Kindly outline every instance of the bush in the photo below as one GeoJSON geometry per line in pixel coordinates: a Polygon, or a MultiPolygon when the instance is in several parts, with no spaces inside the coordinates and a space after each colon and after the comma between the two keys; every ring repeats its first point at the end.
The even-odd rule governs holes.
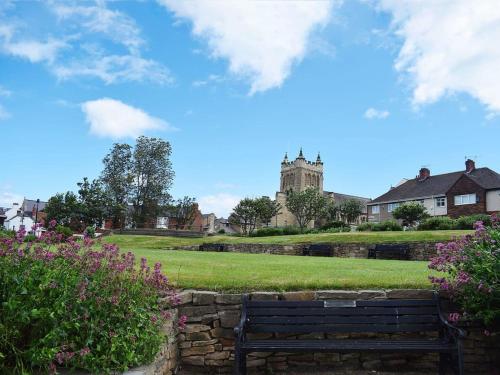
{"type": "Polygon", "coordinates": [[[60,225],[57,225],[55,229],[55,231],[56,233],[61,235],[64,239],[70,238],[73,234],[73,231],[68,227],[60,225]]]}
{"type": "Polygon", "coordinates": [[[457,321],[462,318],[481,321],[487,325],[494,322],[500,318],[500,280],[498,276],[500,272],[500,261],[498,244],[500,243],[500,218],[492,217],[490,229],[486,227],[480,221],[475,224],[476,233],[472,236],[465,236],[461,239],[444,244],[437,244],[437,256],[430,260],[429,268],[445,273],[444,277],[430,277],[432,283],[439,289],[451,295],[462,311],[458,313],[450,314],[449,320],[457,321]]]}
{"type": "Polygon", "coordinates": [[[15,231],[11,230],[4,229],[2,228],[4,227],[0,228],[0,239],[3,238],[14,238],[15,236],[15,231]]]}
{"type": "Polygon", "coordinates": [[[221,228],[222,229],[219,229],[217,233],[220,234],[225,234],[226,233],[225,229],[221,228]]]}
{"type": "Polygon", "coordinates": [[[29,234],[25,236],[23,240],[25,242],[32,242],[36,241],[36,236],[33,234],[29,234]]]}
{"type": "Polygon", "coordinates": [[[168,317],[163,308],[175,302],[175,296],[157,262],[151,271],[143,258],[138,268],[132,253],[120,254],[117,246],[105,243],[100,250],[90,238],[78,243],[70,238],[61,242],[62,235],[50,229],[30,246],[23,243],[24,233],[19,231],[15,241],[4,239],[0,240],[0,346],[0,373],[18,374],[54,372],[56,366],[82,369],[101,374],[127,370],[133,366],[148,363],[153,360],[165,338],[160,328],[168,317]],[[166,298],[163,307],[160,303],[160,296],[166,298]]]}
{"type": "Polygon", "coordinates": [[[287,226],[283,228],[282,227],[283,233],[283,235],[297,235],[301,233],[300,228],[295,227],[291,226],[287,226]]]}
{"type": "Polygon", "coordinates": [[[282,228],[268,227],[262,227],[264,228],[259,228],[259,229],[250,234],[250,236],[255,237],[261,237],[274,236],[283,235],[283,230],[282,228]]]}
{"type": "Polygon", "coordinates": [[[489,215],[481,214],[475,214],[477,215],[463,216],[459,217],[456,221],[456,224],[454,229],[473,229],[476,222],[480,221],[486,226],[491,226],[492,224],[491,218],[489,215]]]}
{"type": "Polygon", "coordinates": [[[442,217],[436,216],[438,217],[431,217],[426,219],[419,224],[418,230],[450,230],[456,228],[456,221],[448,217],[442,217]]]}
{"type": "Polygon", "coordinates": [[[321,229],[326,230],[330,229],[331,228],[349,228],[350,230],[350,225],[345,223],[346,222],[338,221],[331,221],[322,226],[321,229]]]}
{"type": "Polygon", "coordinates": [[[96,232],[94,227],[92,226],[87,226],[84,232],[85,237],[94,238],[96,237],[96,232]]]}
{"type": "Polygon", "coordinates": [[[361,224],[357,227],[357,231],[402,231],[403,227],[396,222],[397,221],[391,220],[387,220],[379,223],[369,223],[371,222],[361,224]]]}

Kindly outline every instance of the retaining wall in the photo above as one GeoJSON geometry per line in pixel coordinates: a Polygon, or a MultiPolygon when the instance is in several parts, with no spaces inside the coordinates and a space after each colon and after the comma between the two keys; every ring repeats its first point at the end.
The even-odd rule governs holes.
{"type": "MultiPolygon", "coordinates": [[[[230,244],[202,244],[208,251],[238,252],[241,253],[260,253],[280,255],[302,255],[304,250],[311,244],[278,245],[276,244],[252,244],[248,243],[230,244]]],[[[345,243],[330,243],[332,250],[332,256],[337,257],[367,258],[369,249],[375,247],[375,244],[345,243]]],[[[409,260],[428,260],[436,255],[436,246],[437,242],[408,242],[409,250],[409,260]]],[[[200,246],[195,245],[191,246],[182,246],[180,249],[196,251],[200,250],[200,246]]]]}
{"type": "MultiPolygon", "coordinates": [[[[239,322],[241,305],[241,294],[228,294],[199,291],[184,291],[181,295],[182,301],[178,312],[188,317],[186,329],[177,337],[180,351],[180,369],[178,373],[182,375],[201,374],[223,374],[232,372],[234,360],[234,349],[233,328],[239,322]]],[[[368,372],[373,370],[382,371],[415,371],[419,373],[433,374],[437,373],[438,356],[434,354],[421,354],[319,353],[294,354],[280,353],[253,353],[248,356],[249,373],[266,374],[290,373],[315,374],[324,371],[342,371],[342,373],[368,372]]],[[[411,298],[429,298],[432,292],[428,290],[409,290],[326,291],[312,291],[277,293],[271,292],[251,293],[250,298],[256,300],[278,300],[374,299],[411,298]]],[[[500,350],[500,330],[486,337],[480,328],[469,327],[469,336],[464,342],[466,374],[497,374],[494,370],[500,368],[499,356],[500,350]]],[[[329,338],[333,335],[315,334],[306,336],[312,339],[329,338]]],[[[334,337],[353,338],[360,337],[360,334],[341,334],[334,337]]],[[[386,338],[392,336],[387,334],[369,334],[370,337],[386,338]]],[[[415,334],[410,337],[420,336],[424,334],[415,334]]],[[[286,336],[291,339],[298,336],[286,336]]]]}

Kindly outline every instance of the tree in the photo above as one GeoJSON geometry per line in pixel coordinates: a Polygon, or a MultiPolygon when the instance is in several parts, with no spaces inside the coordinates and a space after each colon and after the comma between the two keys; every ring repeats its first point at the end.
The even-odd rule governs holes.
{"type": "Polygon", "coordinates": [[[128,204],[134,179],[132,171],[132,145],[115,143],[112,149],[103,159],[104,168],[100,177],[109,200],[110,208],[109,214],[113,220],[113,227],[123,228],[125,222],[128,204]]]}
{"type": "Polygon", "coordinates": [[[277,202],[272,200],[268,197],[264,197],[259,198],[255,199],[255,203],[257,212],[257,215],[259,222],[267,226],[268,226],[272,218],[280,214],[282,208],[281,204],[277,202]]]}
{"type": "Polygon", "coordinates": [[[110,201],[106,193],[103,188],[101,180],[96,179],[89,183],[88,177],[84,177],[83,181],[78,183],[79,191],[78,190],[81,215],[81,219],[86,226],[101,226],[110,211],[110,201]]]}
{"type": "Polygon", "coordinates": [[[156,220],[156,218],[161,208],[167,206],[170,201],[171,197],[168,191],[172,184],[174,173],[170,162],[171,148],[170,143],[158,138],[150,138],[142,136],[137,139],[134,151],[132,164],[133,182],[131,192],[134,209],[133,218],[137,226],[143,226],[156,220]]]}
{"type": "Polygon", "coordinates": [[[325,216],[328,205],[328,199],[320,193],[318,189],[312,187],[300,192],[290,191],[288,194],[286,201],[286,206],[290,212],[294,215],[300,228],[301,232],[312,220],[319,219],[325,216]]]}
{"type": "Polygon", "coordinates": [[[349,199],[339,204],[338,208],[339,214],[342,220],[348,224],[355,222],[363,212],[363,205],[360,200],[353,199],[349,199]]]}
{"type": "Polygon", "coordinates": [[[83,225],[82,222],[82,207],[76,195],[73,192],[69,191],[65,193],[58,193],[54,196],[50,198],[44,210],[47,216],[47,223],[54,219],[60,224],[71,227],[74,230],[81,230],[83,225]]]}
{"type": "Polygon", "coordinates": [[[418,221],[420,221],[428,216],[426,209],[423,205],[417,202],[406,202],[393,210],[392,214],[395,219],[401,219],[404,225],[412,226],[418,221]]]}
{"type": "Polygon", "coordinates": [[[171,216],[176,218],[176,222],[179,227],[183,228],[187,226],[191,226],[195,219],[198,207],[195,198],[186,196],[181,199],[178,199],[170,208],[171,216]]]}
{"type": "Polygon", "coordinates": [[[257,205],[256,200],[249,198],[245,198],[239,202],[237,206],[234,208],[232,213],[229,218],[230,222],[235,225],[239,225],[245,235],[250,235],[254,230],[256,226],[259,217],[257,205]]]}

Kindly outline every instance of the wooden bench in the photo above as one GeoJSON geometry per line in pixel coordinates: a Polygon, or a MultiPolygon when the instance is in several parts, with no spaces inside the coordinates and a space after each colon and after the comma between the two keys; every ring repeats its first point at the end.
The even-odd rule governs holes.
{"type": "Polygon", "coordinates": [[[225,246],[224,244],[212,243],[204,243],[200,245],[199,246],[199,251],[206,251],[219,252],[223,252],[225,248],[225,246]]]}
{"type": "Polygon", "coordinates": [[[243,297],[242,313],[239,325],[234,329],[235,337],[235,375],[246,375],[246,354],[253,352],[285,352],[289,353],[300,352],[379,352],[392,353],[397,352],[440,353],[439,374],[444,375],[448,366],[456,364],[456,373],[463,375],[462,338],[466,336],[464,331],[450,324],[444,317],[440,309],[439,300],[436,294],[432,299],[384,300],[361,300],[355,301],[345,300],[323,301],[250,301],[247,296],[243,297]],[[435,337],[407,338],[402,337],[354,339],[283,339],[281,334],[301,335],[315,333],[331,334],[360,333],[421,333],[434,333],[435,337]],[[251,333],[274,334],[272,339],[254,339],[251,333]]]}
{"type": "Polygon", "coordinates": [[[331,245],[325,244],[311,244],[311,245],[305,248],[303,252],[303,255],[314,256],[323,256],[328,257],[332,256],[332,249],[331,245]]]}
{"type": "Polygon", "coordinates": [[[378,244],[373,248],[369,249],[368,258],[378,259],[398,259],[405,260],[409,259],[409,244],[378,244]]]}

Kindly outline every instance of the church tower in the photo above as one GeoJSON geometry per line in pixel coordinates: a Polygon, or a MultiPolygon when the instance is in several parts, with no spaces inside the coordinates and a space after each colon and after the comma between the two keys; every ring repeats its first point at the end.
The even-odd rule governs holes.
{"type": "Polygon", "coordinates": [[[323,192],[323,164],[319,152],[315,162],[306,160],[303,154],[302,147],[297,157],[294,161],[288,161],[288,156],[286,153],[281,165],[280,192],[285,193],[290,190],[297,191],[302,191],[310,187],[315,187],[321,192],[323,192]]]}

